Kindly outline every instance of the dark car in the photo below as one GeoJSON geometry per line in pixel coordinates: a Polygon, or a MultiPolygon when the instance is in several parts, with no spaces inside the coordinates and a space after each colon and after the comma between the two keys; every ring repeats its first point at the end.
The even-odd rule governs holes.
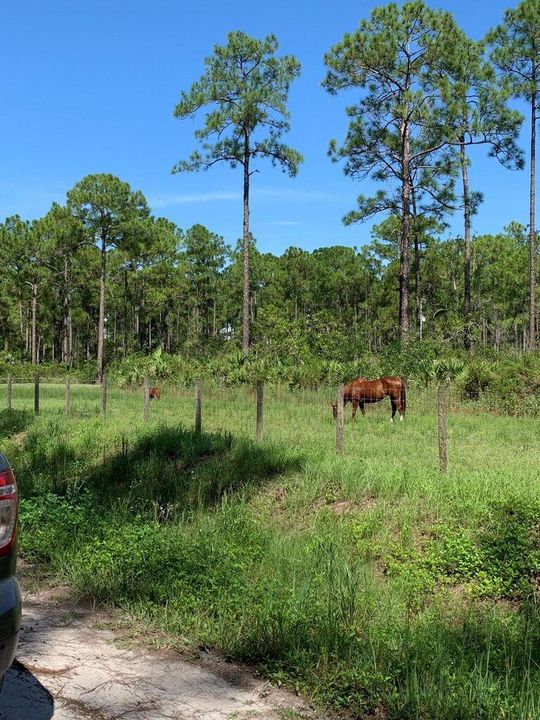
{"type": "Polygon", "coordinates": [[[18,488],[13,472],[5,456],[0,453],[0,680],[11,664],[16,651],[21,623],[21,595],[19,585],[15,576],[16,558],[16,538],[18,503],[18,488]]]}

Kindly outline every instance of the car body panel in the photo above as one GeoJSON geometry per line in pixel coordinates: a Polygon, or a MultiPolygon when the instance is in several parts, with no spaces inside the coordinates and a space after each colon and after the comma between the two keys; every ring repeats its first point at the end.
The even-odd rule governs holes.
{"type": "MultiPolygon", "coordinates": [[[[12,542],[7,554],[0,557],[0,679],[4,674],[11,664],[15,656],[21,624],[22,608],[20,586],[15,576],[17,552],[16,533],[15,529],[12,542]]],[[[10,469],[10,465],[4,455],[0,452],[0,473],[10,469]]]]}

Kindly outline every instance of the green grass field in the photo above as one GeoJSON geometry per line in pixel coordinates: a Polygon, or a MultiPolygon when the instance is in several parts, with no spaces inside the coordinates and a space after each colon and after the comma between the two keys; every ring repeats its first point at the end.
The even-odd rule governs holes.
{"type": "Polygon", "coordinates": [[[266,388],[264,442],[255,443],[255,397],[251,389],[203,389],[203,434],[193,433],[193,389],[162,388],[162,400],[151,403],[151,421],[143,423],[142,392],[110,388],[106,420],[99,415],[99,387],[72,385],[72,418],[64,417],[64,386],[42,385],[40,416],[33,415],[33,385],[14,385],[13,411],[0,413],[1,445],[14,464],[21,486],[21,553],[45,574],[71,583],[81,594],[130,608],[164,641],[180,646],[203,644],[219,648],[225,655],[254,663],[272,679],[290,684],[325,706],[355,719],[372,716],[405,719],[540,718],[540,624],[536,586],[540,575],[540,420],[474,412],[474,407],[455,404],[449,420],[449,473],[443,477],[438,470],[435,392],[410,389],[406,422],[390,423],[387,403],[371,408],[353,424],[347,407],[344,456],[335,454],[335,427],[330,408],[333,390],[295,393],[275,388],[266,388]]]}

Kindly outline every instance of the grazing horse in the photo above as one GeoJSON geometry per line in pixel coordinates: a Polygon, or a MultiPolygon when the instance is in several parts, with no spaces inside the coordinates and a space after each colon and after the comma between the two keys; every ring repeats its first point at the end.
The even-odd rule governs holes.
{"type": "Polygon", "coordinates": [[[159,400],[160,398],[160,390],[159,388],[154,386],[149,389],[149,398],[150,400],[154,399],[159,400]]]}
{"type": "MultiPolygon", "coordinates": [[[[366,413],[364,407],[366,403],[372,403],[382,401],[386,396],[390,397],[392,412],[391,421],[393,422],[396,410],[399,410],[400,420],[402,421],[404,417],[406,406],[406,391],[404,382],[400,377],[387,376],[374,380],[368,380],[361,378],[352,381],[344,386],[343,397],[344,406],[347,402],[352,402],[352,418],[354,421],[358,405],[363,416],[366,413]]],[[[337,406],[335,402],[332,405],[334,417],[337,417],[337,406]]]]}

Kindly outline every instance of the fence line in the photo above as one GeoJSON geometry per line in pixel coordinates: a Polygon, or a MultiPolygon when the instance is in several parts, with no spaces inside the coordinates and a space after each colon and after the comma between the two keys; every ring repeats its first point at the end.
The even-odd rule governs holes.
{"type": "MultiPolygon", "coordinates": [[[[488,412],[498,412],[515,416],[540,416],[540,392],[500,393],[488,391],[466,393],[452,386],[447,393],[448,408],[453,412],[483,411],[488,412]]],[[[286,397],[290,403],[310,405],[335,400],[335,389],[338,385],[326,384],[304,388],[296,388],[285,385],[265,384],[265,390],[279,397],[286,397]]],[[[436,402],[436,387],[432,385],[428,387],[413,385],[408,388],[407,401],[407,411],[420,411],[431,412],[436,402]]],[[[212,397],[217,394],[231,396],[244,393],[246,388],[255,396],[256,385],[227,386],[216,382],[200,382],[205,397],[210,392],[212,397]]],[[[6,396],[11,391],[12,402],[18,386],[31,386],[35,388],[36,377],[7,375],[0,379],[0,385],[6,385],[6,396]]],[[[84,382],[70,374],[69,379],[72,395],[79,388],[94,389],[101,388],[99,384],[84,382]]],[[[39,374],[40,396],[42,386],[66,385],[68,376],[46,378],[39,374]]],[[[192,393],[193,385],[166,385],[164,392],[182,395],[192,393]]],[[[367,412],[385,412],[380,407],[387,407],[385,402],[366,407],[367,412]]],[[[124,392],[130,392],[133,388],[127,388],[124,392]]]]}
{"type": "MultiPolygon", "coordinates": [[[[140,388],[127,390],[109,387],[105,374],[101,386],[79,383],[68,374],[63,379],[64,387],[59,383],[48,383],[36,372],[33,383],[27,378],[18,378],[8,375],[6,379],[6,406],[9,411],[24,409],[30,411],[32,394],[35,414],[45,411],[52,406],[67,416],[96,415],[101,411],[101,416],[118,413],[119,407],[126,412],[134,412],[145,422],[164,415],[198,432],[230,433],[235,435],[305,447],[328,442],[327,449],[335,448],[337,454],[359,454],[372,418],[390,420],[391,409],[388,400],[365,407],[367,418],[358,414],[355,424],[351,423],[351,407],[343,404],[343,386],[327,385],[311,388],[293,388],[262,383],[229,387],[216,383],[199,381],[190,385],[166,386],[162,388],[161,399],[150,402],[149,391],[152,382],[151,378],[144,378],[142,398],[140,388]],[[354,433],[354,445],[347,442],[353,438],[353,427],[359,428],[354,433]],[[336,418],[332,417],[332,401],[335,405],[336,418]]],[[[439,459],[441,471],[445,472],[452,457],[452,445],[448,450],[446,439],[446,414],[492,412],[495,400],[486,393],[468,399],[455,387],[445,388],[445,403],[438,405],[436,387],[427,388],[412,384],[408,389],[406,419],[416,416],[433,417],[433,428],[439,437],[439,459]],[[439,413],[441,407],[445,417],[439,413]]],[[[511,407],[512,396],[497,398],[511,407]]],[[[517,415],[520,410],[517,406],[512,414],[517,415]]],[[[433,454],[437,456],[436,443],[433,454]]]]}

